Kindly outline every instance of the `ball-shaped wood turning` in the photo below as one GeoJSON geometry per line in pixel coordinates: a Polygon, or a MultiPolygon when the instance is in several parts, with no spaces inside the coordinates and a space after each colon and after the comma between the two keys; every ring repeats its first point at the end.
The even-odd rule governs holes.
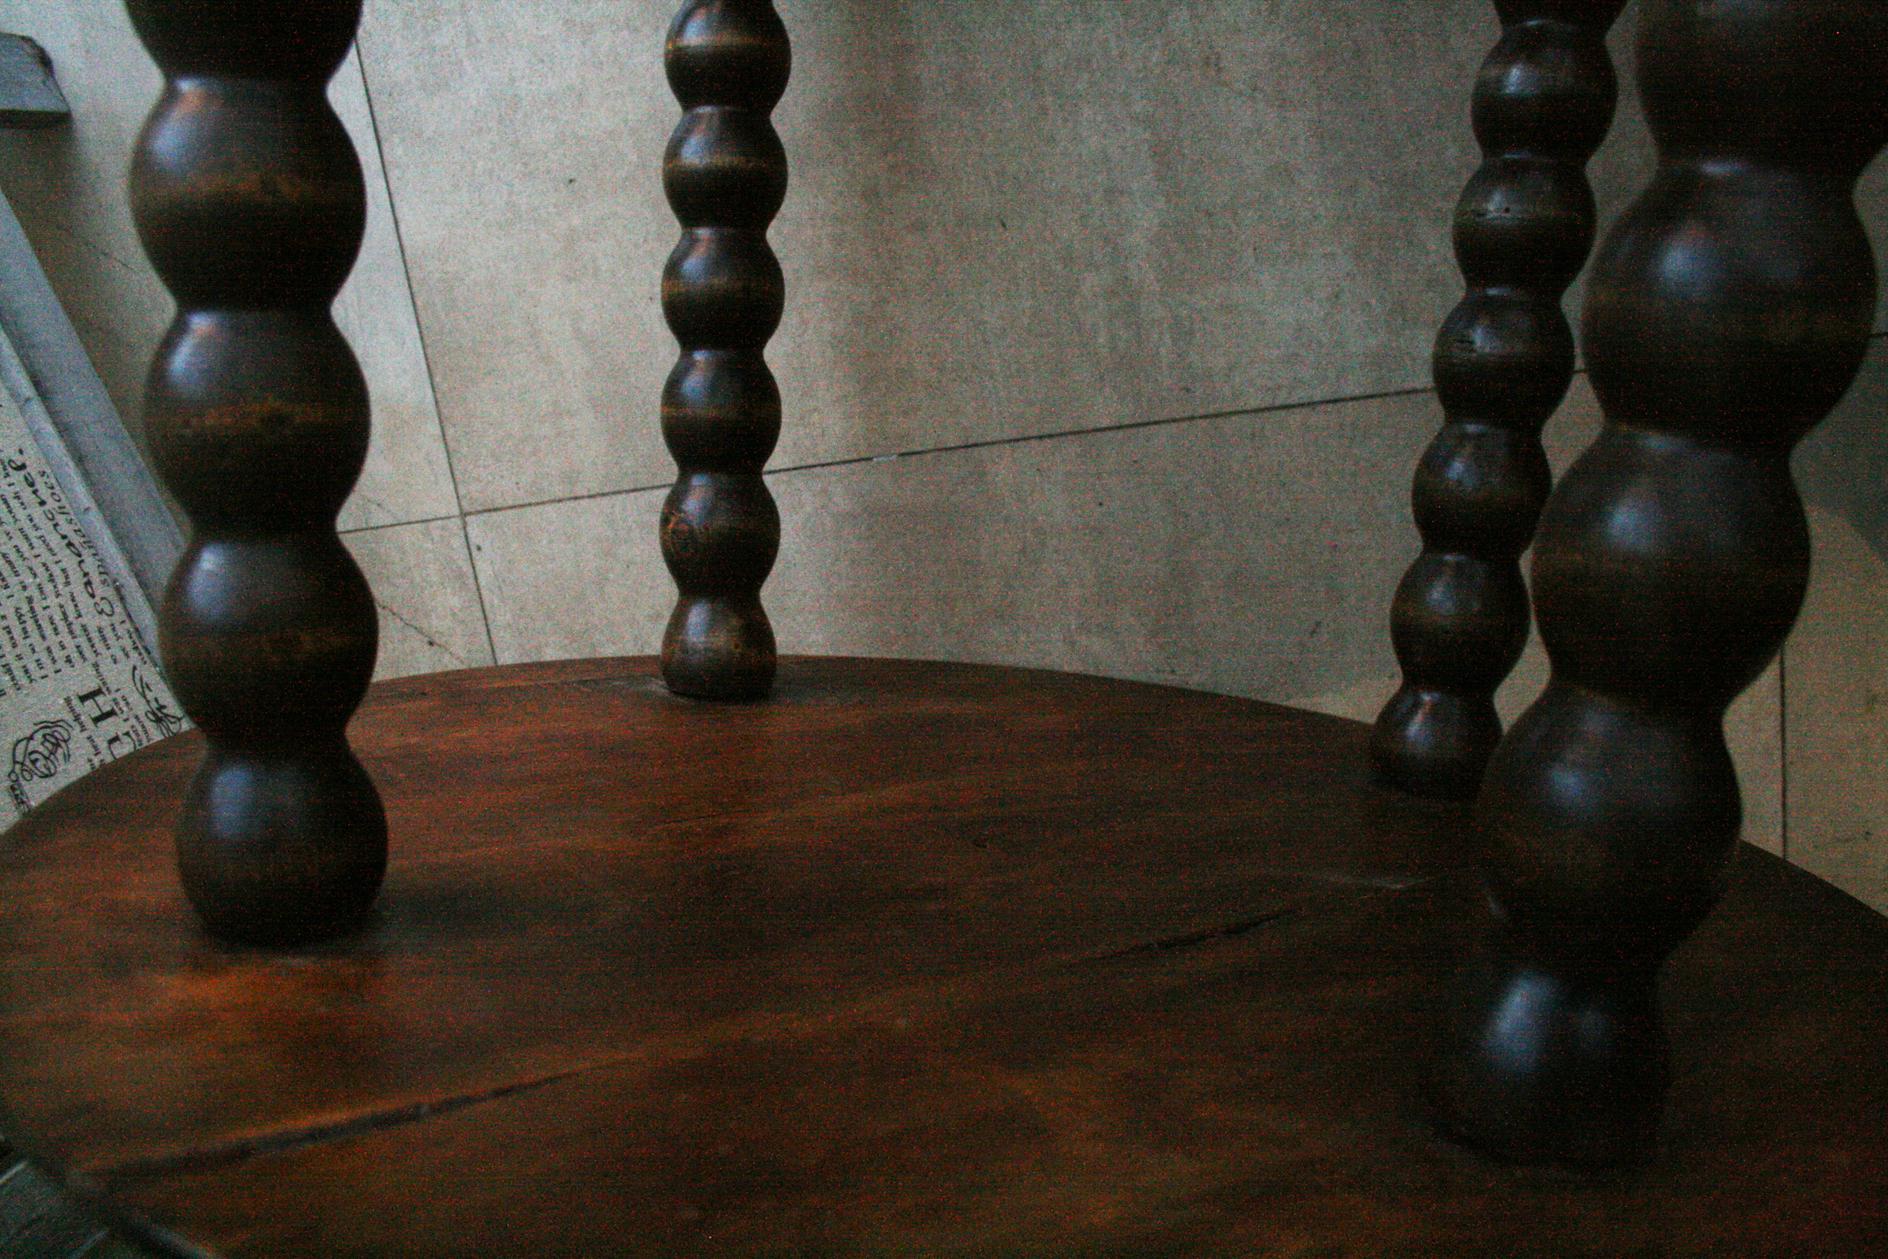
{"type": "Polygon", "coordinates": [[[336,516],[362,468],[370,432],[367,386],[328,309],[353,264],[364,231],[365,187],[351,144],[324,91],[355,33],[360,0],[307,0],[287,7],[235,0],[129,0],[131,19],[167,79],[138,144],[131,175],[132,210],[148,255],[179,304],[176,318],[153,360],[144,417],[156,465],[193,526],[160,612],[161,654],[177,696],[210,745],[185,800],[176,843],[184,889],[211,932],[240,941],[290,945],[338,934],[360,920],[378,890],[388,856],[385,818],[373,784],[348,747],[344,730],[372,675],[378,623],[367,583],[334,532],[336,516]]]}
{"type": "Polygon", "coordinates": [[[1525,648],[1531,613],[1518,559],[1530,543],[1551,480],[1539,433],[1570,386],[1575,357],[1572,333],[1561,309],[1562,296],[1585,262],[1595,234],[1595,206],[1584,165],[1608,131],[1616,103],[1616,80],[1604,40],[1624,0],[1502,0],[1503,35],[1483,64],[1474,89],[1473,123],[1485,159],[1461,195],[1453,220],[1456,253],[1469,290],[1440,329],[1433,356],[1434,380],[1447,419],[1418,466],[1411,498],[1424,549],[1395,592],[1391,631],[1404,682],[1378,718],[1371,756],[1379,778],[1414,795],[1453,799],[1472,798],[1502,731],[1492,697],[1525,648]]]}
{"type": "Polygon", "coordinates": [[[1588,1163],[1630,1162],[1650,1151],[1671,1072],[1656,993],[1660,965],[1715,905],[1742,821],[1738,784],[1721,725],[1727,706],[1772,660],[1799,609],[1808,576],[1809,534],[1788,463],[1793,445],[1838,402],[1860,366],[1876,308],[1876,266],[1851,199],[1857,175],[1888,139],[1888,7],[1873,0],[1646,0],[1638,36],[1642,93],[1661,159],[1654,180],[1611,232],[1596,263],[1583,328],[1594,386],[1608,423],[1555,491],[1542,518],[1533,571],[1540,629],[1554,669],[1550,686],[1500,743],[1476,807],[1501,934],[1495,956],[1460,983],[1436,1082],[1443,1123],[1465,1141],[1510,1158],[1588,1163]]]}
{"type": "Polygon", "coordinates": [[[662,306],[682,349],[662,395],[663,432],[680,474],[661,511],[661,546],[680,593],[661,648],[664,680],[678,694],[707,699],[750,699],[766,695],[773,681],[777,646],[759,594],[777,555],[781,522],[761,472],[781,429],[781,397],[762,352],[783,315],[786,285],[766,234],[786,195],[788,161],[768,115],[784,94],[791,66],[787,32],[769,0],[691,0],[675,19],[666,44],[667,77],[685,112],[665,155],[663,184],[684,231],[663,275],[662,306]]]}

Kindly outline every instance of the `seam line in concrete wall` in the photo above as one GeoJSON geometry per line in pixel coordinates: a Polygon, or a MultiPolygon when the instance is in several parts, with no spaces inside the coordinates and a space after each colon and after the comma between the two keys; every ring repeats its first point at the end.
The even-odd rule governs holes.
{"type": "MultiPolygon", "coordinates": [[[[1087,427],[882,454],[858,456],[768,468],[763,475],[771,476],[904,459],[1070,437],[1093,435],[1248,416],[1259,416],[1325,406],[1334,406],[1435,393],[1433,386],[1413,386],[1400,389],[1183,416],[1087,427]]],[[[460,513],[343,530],[343,537],[399,527],[494,515],[510,512],[669,489],[674,482],[626,486],[613,489],[464,511],[455,474],[451,481],[460,513]]],[[[450,447],[446,442],[442,416],[440,422],[449,473],[453,470],[450,447]]],[[[1871,334],[1871,340],[1888,340],[1888,330],[1871,334]]],[[[1576,377],[1588,374],[1583,366],[1575,371],[1576,377]]],[[[473,564],[475,585],[479,582],[475,560],[473,564]]],[[[426,333],[420,325],[423,352],[426,333]]],[[[430,382],[432,369],[429,358],[427,366],[430,382]]],[[[469,560],[472,555],[466,538],[469,560]]],[[[483,595],[480,612],[484,615],[483,595]]],[[[401,264],[405,266],[404,247],[401,264]]],[[[396,207],[395,224],[398,235],[396,207]]],[[[411,301],[410,276],[408,286],[411,301]]]]}
{"type": "MultiPolygon", "coordinates": [[[[1295,401],[1257,408],[1249,408],[1093,426],[909,450],[887,454],[864,455],[768,468],[763,474],[769,477],[812,471],[1055,440],[1246,417],[1258,417],[1322,407],[1355,404],[1435,393],[1433,387],[1422,386],[1322,399],[1295,401]]],[[[657,484],[628,486],[615,489],[473,510],[466,516],[480,517],[530,509],[670,489],[672,480],[657,484]]]]}
{"type": "Polygon", "coordinates": [[[1779,739],[1779,820],[1781,857],[1788,862],[1791,848],[1790,817],[1789,712],[1787,674],[1788,646],[1786,642],[1777,659],[1779,700],[1778,705],[1779,739]]]}
{"type": "Polygon", "coordinates": [[[400,222],[399,205],[394,195],[379,125],[363,42],[356,36],[354,54],[359,67],[371,134],[378,154],[396,248],[429,388],[433,396],[433,410],[452,492],[462,546],[472,578],[482,624],[493,663],[498,663],[496,648],[476,557],[470,543],[466,515],[449,436],[444,422],[427,330],[415,297],[409,259],[400,222]]]}
{"type": "Polygon", "coordinates": [[[458,521],[462,517],[457,513],[452,513],[379,524],[358,526],[337,531],[341,537],[349,537],[409,527],[438,523],[458,521]]]}

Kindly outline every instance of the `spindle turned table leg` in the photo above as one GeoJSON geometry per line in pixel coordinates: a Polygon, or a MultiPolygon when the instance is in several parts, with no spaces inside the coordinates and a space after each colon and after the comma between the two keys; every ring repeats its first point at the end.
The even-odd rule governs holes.
{"type": "Polygon", "coordinates": [[[355,36],[360,0],[304,0],[289,6],[237,0],[128,0],[135,29],[165,74],[165,86],[138,143],[131,175],[132,210],[149,258],[177,300],[178,314],[153,360],[144,415],[155,462],[193,526],[160,612],[161,655],[180,702],[208,739],[208,753],[186,795],[176,844],[186,894],[213,933],[249,942],[294,943],[326,937],[351,927],[375,897],[387,861],[386,823],[375,787],[348,747],[344,730],[370,679],[376,652],[377,616],[366,581],[336,536],[335,520],[361,469],[369,438],[369,400],[361,371],[328,310],[354,261],[365,225],[364,181],[349,138],[326,100],[325,86],[355,36]]]}
{"type": "Polygon", "coordinates": [[[662,395],[662,429],[680,474],[661,511],[662,552],[680,593],[662,645],[664,681],[677,694],[710,699],[755,699],[770,691],[775,669],[776,641],[758,595],[778,553],[781,522],[761,472],[781,430],[781,397],[763,353],[783,314],[785,291],[783,273],[767,239],[767,228],[785,201],[787,157],[769,116],[788,85],[791,57],[787,33],[770,0],[688,0],[670,28],[666,50],[668,80],[685,112],[664,156],[664,186],[684,231],[662,278],[663,307],[682,352],[662,395]]]}
{"type": "Polygon", "coordinates": [[[1378,776],[1392,786],[1429,798],[1470,799],[1502,732],[1492,697],[1526,646],[1530,609],[1518,559],[1530,543],[1551,481],[1539,432],[1565,396],[1574,370],[1574,342],[1560,300],[1585,262],[1595,235],[1595,205],[1584,167],[1610,127],[1617,99],[1616,77],[1604,41],[1625,0],[1496,0],[1504,33],[1481,67],[1473,93],[1473,125],[1485,159],[1462,193],[1454,216],[1454,243],[1468,292],[1439,329],[1432,370],[1446,422],[1417,467],[1411,501],[1424,548],[1395,593],[1391,634],[1404,681],[1377,720],[1370,752],[1378,776]]]}
{"type": "Polygon", "coordinates": [[[1654,180],[1611,232],[1594,267],[1583,332],[1606,427],[1552,495],[1543,515],[1533,570],[1540,628],[1554,669],[1550,684],[1493,755],[1476,810],[1499,932],[1495,955],[1460,981],[1435,1084],[1443,1124],[1462,1139],[1503,1157],[1610,1164],[1644,1157],[1656,1135],[1670,1068],[1656,990],[1661,963],[1715,905],[1742,819],[1738,786],[1721,725],[1727,706],[1772,660],[1801,606],[1810,561],[1806,519],[1788,468],[1791,448],[1840,399],[1861,365],[1876,306],[1876,265],[1851,199],[1857,176],[1888,138],[1888,7],[1875,0],[1646,0],[1639,27],[1640,89],[1661,157],[1654,180]]]}

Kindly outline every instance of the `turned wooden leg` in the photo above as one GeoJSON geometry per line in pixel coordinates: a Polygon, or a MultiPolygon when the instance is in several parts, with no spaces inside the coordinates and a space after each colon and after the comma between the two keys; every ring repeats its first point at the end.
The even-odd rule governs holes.
{"type": "Polygon", "coordinates": [[[209,752],[188,791],[176,843],[184,889],[210,931],[237,940],[285,944],[320,939],[353,926],[374,898],[386,865],[386,825],[377,792],[345,741],[345,726],[369,683],[376,651],[376,613],[366,582],[335,534],[335,519],[362,466],[368,442],[369,396],[355,360],[328,311],[353,262],[364,230],[365,190],[350,140],[326,101],[325,86],[354,37],[360,0],[303,0],[288,6],[240,0],[129,0],[130,18],[167,80],[136,149],[131,176],[132,211],[149,257],[178,302],[178,314],[153,361],[144,416],[156,465],[193,526],[159,614],[162,657],[179,700],[209,741],[209,752]]]}
{"type": "Polygon", "coordinates": [[[1604,39],[1625,0],[1497,0],[1504,34],[1481,68],[1473,93],[1473,123],[1485,157],[1454,211],[1454,241],[1468,293],[1441,326],[1432,367],[1446,422],[1421,460],[1414,481],[1413,506],[1424,549],[1399,586],[1392,608],[1392,637],[1405,680],[1377,720],[1370,751],[1379,778],[1398,788],[1431,798],[1472,798],[1502,731],[1492,697],[1526,645],[1530,611],[1518,559],[1530,543],[1551,480],[1539,432],[1565,396],[1574,368],[1574,343],[1560,300],[1593,246],[1595,209],[1584,166],[1609,129],[1618,92],[1604,39]]]}
{"type": "Polygon", "coordinates": [[[1646,0],[1639,32],[1641,90],[1661,158],[1655,179],[1610,234],[1597,262],[1583,327],[1591,374],[1608,423],[1546,505],[1533,570],[1540,626],[1554,669],[1549,688],[1499,745],[1476,808],[1500,931],[1496,955],[1459,985],[1436,1085],[1443,1123],[1459,1137],[1498,1156],[1609,1164],[1644,1157],[1657,1131],[1669,1069],[1656,992],[1660,964],[1714,906],[1742,822],[1738,786],[1721,727],[1726,707],[1772,660],[1799,609],[1808,576],[1808,529],[1787,461],[1794,444],[1839,401],[1861,364],[1876,305],[1876,266],[1851,200],[1856,177],[1888,138],[1888,7],[1875,0],[1646,0]]]}
{"type": "Polygon", "coordinates": [[[761,473],[780,432],[781,398],[762,351],[779,324],[785,298],[783,273],[767,241],[767,228],[785,201],[787,157],[768,116],[785,91],[791,67],[787,32],[769,0],[689,0],[669,31],[665,60],[670,83],[685,112],[665,156],[664,185],[684,232],[663,276],[663,307],[682,352],[662,395],[663,432],[680,472],[661,514],[661,550],[681,593],[663,642],[662,665],[665,682],[677,694],[710,699],[753,699],[769,692],[775,669],[776,641],[758,595],[778,553],[779,515],[761,473]]]}

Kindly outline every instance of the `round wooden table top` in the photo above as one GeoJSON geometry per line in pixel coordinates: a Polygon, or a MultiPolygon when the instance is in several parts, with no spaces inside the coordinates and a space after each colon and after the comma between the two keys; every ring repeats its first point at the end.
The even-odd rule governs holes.
{"type": "Polygon", "coordinates": [[[1677,1071],[1659,1158],[1645,1169],[1601,1176],[1490,1165],[1433,1136],[1414,1098],[1429,1009],[1484,930],[1462,815],[1367,786],[1362,725],[1250,701],[1076,676],[941,663],[788,659],[773,701],[729,708],[671,699],[645,659],[517,666],[379,685],[354,724],[355,745],[384,789],[394,860],[374,918],[352,939],[292,954],[219,948],[200,932],[174,880],[169,828],[200,742],[184,735],[124,759],[50,800],[10,833],[0,857],[0,1089],[7,1132],[39,1162],[148,1240],[225,1255],[1858,1255],[1888,1252],[1888,923],[1847,897],[1753,849],[1740,852],[1725,903],[1666,972],[1677,1071]]]}

